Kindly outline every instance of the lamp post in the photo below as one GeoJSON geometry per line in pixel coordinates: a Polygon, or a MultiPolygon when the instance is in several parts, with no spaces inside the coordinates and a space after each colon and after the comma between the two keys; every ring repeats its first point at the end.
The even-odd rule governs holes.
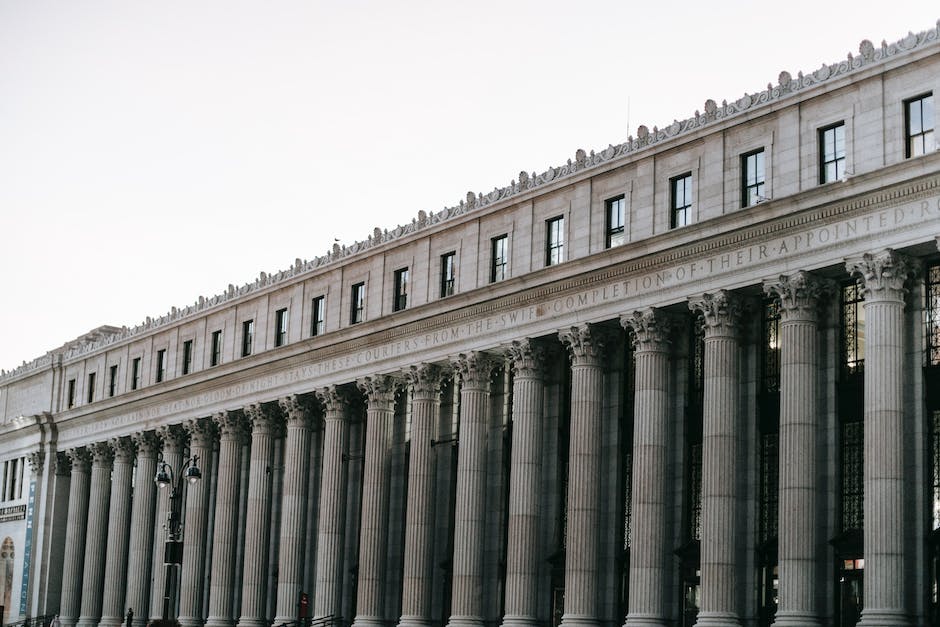
{"type": "Polygon", "coordinates": [[[170,620],[170,601],[172,597],[173,567],[181,564],[183,550],[181,508],[183,480],[194,483],[201,478],[201,473],[198,467],[198,455],[189,458],[182,462],[175,474],[172,468],[165,461],[160,463],[154,480],[161,489],[170,487],[167,521],[165,528],[165,555],[164,559],[165,575],[162,623],[166,627],[170,620]]]}

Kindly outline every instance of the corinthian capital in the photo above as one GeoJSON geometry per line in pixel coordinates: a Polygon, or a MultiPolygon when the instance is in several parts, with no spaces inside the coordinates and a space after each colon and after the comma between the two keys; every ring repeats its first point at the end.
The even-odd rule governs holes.
{"type": "Polygon", "coordinates": [[[441,388],[443,380],[443,371],[441,367],[433,364],[422,364],[418,366],[412,366],[404,372],[404,376],[410,387],[413,399],[424,400],[439,400],[441,392],[441,388]]]}
{"type": "Polygon", "coordinates": [[[535,378],[541,377],[545,366],[545,350],[541,345],[530,339],[526,339],[513,341],[505,348],[513,370],[516,376],[535,378]]]}
{"type": "Polygon", "coordinates": [[[137,432],[131,436],[135,444],[138,456],[145,457],[156,457],[160,449],[160,441],[155,432],[151,431],[137,432]]]}
{"type": "Polygon", "coordinates": [[[492,356],[481,352],[474,352],[466,354],[461,354],[452,359],[454,370],[460,378],[464,389],[488,389],[490,384],[493,371],[500,363],[492,356]]]}
{"type": "Polygon", "coordinates": [[[764,281],[764,291],[766,295],[777,299],[780,305],[781,320],[816,320],[818,309],[820,301],[831,294],[835,288],[835,283],[826,279],[822,279],[804,271],[800,271],[792,275],[781,275],[775,279],[764,281]]]}
{"type": "Polygon", "coordinates": [[[726,290],[720,290],[714,293],[706,293],[689,299],[689,306],[691,311],[701,313],[704,321],[705,338],[717,336],[734,336],[738,331],[743,310],[743,304],[740,298],[733,293],[726,290]]]}
{"type": "Polygon", "coordinates": [[[375,375],[360,378],[357,382],[358,388],[362,391],[366,398],[366,402],[369,408],[378,409],[388,409],[394,405],[395,395],[400,383],[398,379],[390,375],[375,375]]]}
{"type": "Polygon", "coordinates": [[[309,397],[292,394],[279,399],[278,403],[286,420],[288,428],[299,427],[310,427],[312,421],[313,409],[309,397]]]}
{"type": "Polygon", "coordinates": [[[585,323],[577,326],[573,326],[559,331],[559,338],[568,350],[571,358],[572,365],[601,365],[608,337],[607,333],[595,325],[585,323]]]}
{"type": "Polygon", "coordinates": [[[342,389],[334,385],[319,389],[315,392],[317,397],[324,407],[324,418],[327,420],[342,420],[349,405],[348,394],[342,389]]]}
{"type": "Polygon", "coordinates": [[[890,249],[873,254],[867,253],[859,257],[851,258],[846,261],[846,269],[851,275],[861,279],[864,286],[864,297],[866,301],[898,301],[903,302],[906,291],[905,285],[909,278],[918,272],[921,264],[918,260],[902,255],[890,249]]]}
{"type": "Polygon", "coordinates": [[[635,347],[637,351],[650,351],[661,352],[668,351],[673,330],[673,320],[669,315],[658,309],[649,308],[641,311],[635,311],[631,314],[624,314],[620,319],[622,327],[633,332],[636,338],[635,347]]]}
{"type": "Polygon", "coordinates": [[[273,435],[277,430],[279,426],[279,420],[274,408],[267,404],[257,403],[253,403],[245,406],[244,411],[246,417],[251,426],[252,433],[266,434],[273,435]]]}
{"type": "Polygon", "coordinates": [[[184,425],[185,429],[190,436],[190,441],[192,446],[211,447],[216,433],[216,427],[214,422],[209,418],[202,418],[187,421],[184,425]]]}
{"type": "Polygon", "coordinates": [[[115,460],[122,463],[133,463],[136,452],[136,446],[133,440],[129,437],[118,437],[112,439],[108,442],[115,460]]]}

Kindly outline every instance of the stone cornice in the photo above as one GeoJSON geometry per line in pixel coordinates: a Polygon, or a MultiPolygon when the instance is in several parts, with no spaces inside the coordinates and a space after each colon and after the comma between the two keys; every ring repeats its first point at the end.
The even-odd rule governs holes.
{"type": "Polygon", "coordinates": [[[130,338],[138,337],[180,321],[203,315],[216,308],[244,296],[261,294],[272,286],[281,286],[301,276],[306,279],[322,268],[333,267],[347,259],[448,222],[454,222],[461,216],[492,205],[508,204],[535,190],[548,187],[586,173],[595,173],[601,168],[677,138],[689,135],[766,106],[771,106],[797,95],[937,44],[940,40],[940,20],[934,28],[916,34],[912,33],[890,45],[885,40],[877,47],[866,39],[860,43],[857,56],[849,53],[846,59],[832,64],[823,63],[820,68],[807,74],[799,71],[795,78],[786,70],[779,74],[776,87],[769,82],[766,89],[718,104],[710,99],[705,102],[704,111],[682,121],[677,120],[661,129],[654,125],[652,131],[641,124],[636,137],[630,136],[626,142],[588,153],[581,149],[562,166],[549,167],[541,173],[521,171],[517,179],[486,194],[469,192],[458,204],[435,213],[422,211],[409,224],[399,225],[390,231],[376,227],[368,238],[348,246],[336,243],[330,251],[309,261],[297,258],[292,266],[276,273],[261,272],[254,281],[237,287],[231,283],[223,293],[210,297],[201,296],[194,303],[182,308],[172,307],[168,313],[157,318],[147,317],[141,324],[123,328],[106,338],[82,343],[63,353],[51,352],[22,365],[11,372],[0,371],[0,384],[24,374],[52,365],[57,358],[74,359],[130,338]]]}

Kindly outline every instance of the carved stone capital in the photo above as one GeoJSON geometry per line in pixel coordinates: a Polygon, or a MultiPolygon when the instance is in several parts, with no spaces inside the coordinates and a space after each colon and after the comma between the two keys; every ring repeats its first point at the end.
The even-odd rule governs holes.
{"type": "Polygon", "coordinates": [[[479,389],[488,390],[490,385],[493,371],[500,365],[499,361],[490,354],[479,352],[473,352],[468,354],[461,354],[451,359],[455,371],[460,378],[462,385],[464,389],[479,389]]]}
{"type": "Polygon", "coordinates": [[[114,460],[121,463],[133,463],[136,452],[136,446],[133,440],[129,437],[124,437],[112,438],[108,443],[113,455],[114,460]]]}
{"type": "Polygon", "coordinates": [[[860,278],[863,284],[863,291],[866,302],[885,301],[903,302],[907,290],[905,286],[909,278],[919,272],[921,264],[918,260],[900,254],[890,249],[873,254],[867,253],[859,257],[846,260],[846,268],[850,275],[860,278]]]}
{"type": "Polygon", "coordinates": [[[576,326],[560,330],[558,334],[560,340],[567,349],[573,366],[588,365],[600,366],[603,360],[606,344],[609,338],[607,333],[595,325],[583,323],[576,326]]]}
{"type": "Polygon", "coordinates": [[[835,283],[826,279],[822,279],[804,271],[799,271],[792,275],[781,275],[775,279],[764,281],[764,290],[765,294],[776,299],[780,306],[781,322],[793,320],[815,321],[817,317],[819,304],[823,299],[831,295],[835,288],[835,283]]]}
{"type": "Polygon", "coordinates": [[[635,337],[635,351],[640,352],[668,352],[674,331],[673,318],[660,309],[649,308],[644,310],[622,315],[620,321],[624,328],[633,332],[635,337]]]}
{"type": "Polygon", "coordinates": [[[279,418],[276,413],[270,405],[261,403],[253,403],[245,406],[244,411],[246,417],[251,426],[251,431],[252,435],[257,434],[272,435],[276,434],[279,428],[279,418]]]}
{"type": "Polygon", "coordinates": [[[110,467],[114,458],[114,453],[109,442],[105,441],[106,442],[96,442],[91,444],[86,447],[91,455],[93,466],[105,466],[110,467]]]}
{"type": "Polygon", "coordinates": [[[439,366],[432,364],[422,364],[418,366],[412,366],[404,372],[404,376],[411,389],[412,398],[416,400],[439,400],[444,376],[443,369],[439,366]]]}
{"type": "Polygon", "coordinates": [[[714,293],[706,293],[696,297],[689,297],[689,307],[691,311],[701,313],[703,317],[705,338],[723,336],[736,336],[739,330],[743,309],[743,302],[738,296],[728,290],[720,290],[714,293]]]}
{"type": "Polygon", "coordinates": [[[507,355],[514,373],[517,377],[538,378],[542,377],[545,365],[545,350],[543,346],[528,338],[513,341],[505,347],[507,355]]]}
{"type": "Polygon", "coordinates": [[[26,457],[27,461],[32,471],[38,475],[42,471],[45,458],[45,452],[40,449],[29,453],[26,457]]]}
{"type": "Polygon", "coordinates": [[[345,417],[346,411],[350,403],[346,391],[337,386],[333,385],[319,389],[315,392],[317,397],[324,407],[324,416],[325,420],[341,420],[345,417]]]}
{"type": "Polygon", "coordinates": [[[187,434],[181,425],[168,425],[160,427],[157,431],[159,437],[163,444],[163,450],[165,454],[172,453],[181,454],[188,441],[187,434]]]}
{"type": "Polygon", "coordinates": [[[288,427],[307,427],[311,426],[313,409],[308,398],[296,394],[292,394],[279,399],[278,402],[285,419],[288,427]]]}
{"type": "Polygon", "coordinates": [[[188,421],[184,423],[184,427],[190,438],[191,447],[211,448],[216,434],[216,427],[214,422],[209,418],[201,418],[188,421]]]}
{"type": "Polygon", "coordinates": [[[358,388],[362,391],[366,398],[366,403],[369,408],[381,409],[389,409],[394,407],[395,395],[400,384],[400,380],[390,375],[377,375],[360,378],[357,382],[358,388]]]}
{"type": "Polygon", "coordinates": [[[219,431],[221,439],[230,439],[241,440],[246,437],[249,430],[244,413],[240,410],[218,412],[211,417],[215,423],[219,431]]]}
{"type": "Polygon", "coordinates": [[[138,457],[156,457],[160,450],[160,439],[154,431],[137,432],[131,436],[136,447],[138,457]]]}
{"type": "Polygon", "coordinates": [[[60,451],[56,453],[53,461],[54,467],[54,471],[57,476],[64,477],[69,476],[71,472],[72,464],[73,463],[68,451],[60,451]]]}

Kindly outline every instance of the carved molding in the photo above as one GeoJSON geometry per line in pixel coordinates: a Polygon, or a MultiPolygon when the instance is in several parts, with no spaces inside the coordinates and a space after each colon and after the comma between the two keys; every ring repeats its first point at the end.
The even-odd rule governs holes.
{"type": "Polygon", "coordinates": [[[775,279],[764,281],[764,290],[765,294],[776,299],[780,306],[781,323],[791,320],[800,320],[813,321],[817,319],[820,302],[834,293],[837,287],[833,281],[816,276],[804,271],[799,271],[792,275],[781,275],[775,279]]]}
{"type": "Polygon", "coordinates": [[[667,352],[670,346],[674,329],[673,318],[662,310],[651,308],[622,315],[620,321],[623,327],[635,335],[635,350],[639,352],[644,351],[667,352]]]}
{"type": "Polygon", "coordinates": [[[889,249],[873,254],[867,253],[861,256],[846,261],[846,268],[849,274],[861,279],[863,284],[865,302],[886,301],[898,301],[903,302],[907,291],[906,284],[909,279],[919,273],[921,265],[918,260],[900,254],[889,249]]]}
{"type": "Polygon", "coordinates": [[[721,336],[736,336],[740,328],[740,323],[744,308],[742,299],[732,292],[725,290],[719,290],[714,293],[706,293],[696,297],[690,297],[689,306],[691,311],[703,314],[705,338],[721,336]]]}

